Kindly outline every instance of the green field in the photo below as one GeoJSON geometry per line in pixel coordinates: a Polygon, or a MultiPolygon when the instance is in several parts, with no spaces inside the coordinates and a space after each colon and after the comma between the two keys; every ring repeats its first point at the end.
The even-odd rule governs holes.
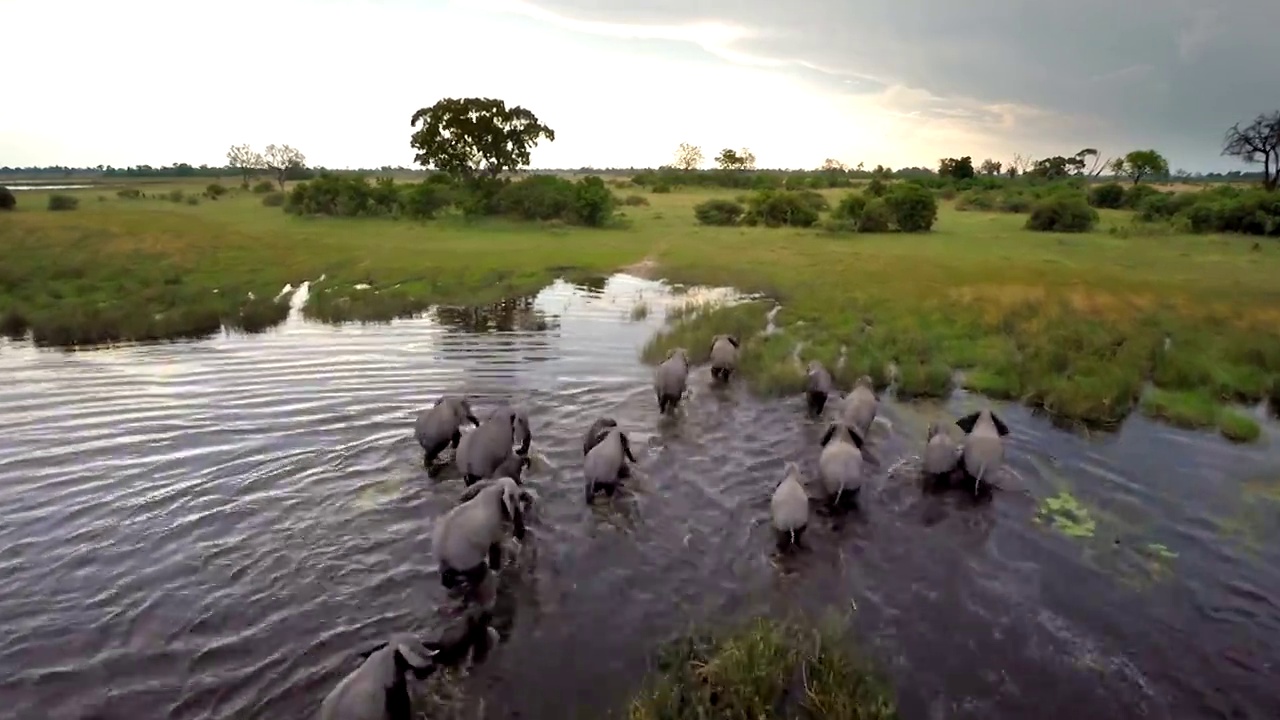
{"type": "MultiPolygon", "coordinates": [[[[67,192],[81,199],[74,211],[49,212],[44,191],[19,191],[17,212],[0,214],[0,325],[11,336],[31,331],[38,343],[51,345],[199,336],[229,325],[257,331],[283,319],[287,308],[272,300],[285,284],[326,277],[313,293],[306,314],[325,321],[384,320],[422,310],[432,303],[483,303],[535,291],[556,277],[583,278],[626,268],[649,276],[764,292],[784,306],[776,321],[784,333],[748,343],[744,372],[762,392],[795,390],[801,377],[790,356],[797,342],[805,342],[802,354],[834,364],[842,345],[849,351],[843,379],[866,372],[908,396],[944,395],[956,382],[993,397],[1022,399],[1067,420],[1106,427],[1136,409],[1187,426],[1219,425],[1234,440],[1258,437],[1253,419],[1228,407],[1274,396],[1280,383],[1280,243],[1237,235],[1186,235],[1133,225],[1128,211],[1103,211],[1099,229],[1084,235],[1028,232],[1023,214],[957,211],[945,201],[931,234],[831,234],[815,229],[699,226],[691,209],[706,198],[738,196],[734,190],[691,190],[657,194],[635,187],[614,187],[617,196],[641,195],[649,205],[622,206],[622,226],[605,229],[451,216],[425,223],[378,218],[306,218],[262,205],[263,195],[236,190],[218,200],[166,200],[170,189],[198,196],[208,179],[193,184],[131,183],[151,198],[119,199],[114,185],[67,192]]],[[[688,344],[696,356],[711,334],[722,329],[763,327],[763,303],[696,316],[648,349],[651,359],[673,343],[688,344]]],[[[834,201],[846,191],[823,191],[834,201]]]]}

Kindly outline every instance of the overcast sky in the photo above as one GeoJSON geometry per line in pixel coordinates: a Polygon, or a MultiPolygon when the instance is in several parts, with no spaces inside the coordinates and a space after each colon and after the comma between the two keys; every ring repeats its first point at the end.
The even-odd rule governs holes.
{"type": "Polygon", "coordinates": [[[0,165],[223,163],[230,144],[290,143],[304,152],[310,164],[337,167],[411,164],[409,117],[442,97],[489,96],[526,106],[557,131],[557,140],[533,151],[538,167],[649,166],[668,163],[680,141],[699,144],[709,159],[722,147],[749,147],[762,166],[812,168],[830,156],[848,163],[931,166],[944,156],[1069,155],[1088,145],[1108,155],[1150,146],[1163,152],[1176,170],[1245,169],[1219,153],[1224,129],[1280,105],[1274,34],[1280,23],[1278,0],[964,0],[522,0],[0,0],[0,46],[6,69],[0,95],[0,165]]]}

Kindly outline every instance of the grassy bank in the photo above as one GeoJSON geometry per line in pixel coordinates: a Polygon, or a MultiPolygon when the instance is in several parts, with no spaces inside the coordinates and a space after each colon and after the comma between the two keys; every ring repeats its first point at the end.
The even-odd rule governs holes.
{"type": "MultiPolygon", "coordinates": [[[[634,187],[616,189],[618,195],[642,194],[650,204],[624,207],[624,228],[589,229],[550,224],[450,218],[423,223],[384,219],[300,218],[262,204],[263,195],[234,191],[220,199],[188,198],[204,189],[202,184],[145,188],[148,196],[183,189],[183,200],[118,198],[111,190],[70,191],[82,199],[76,211],[47,212],[45,192],[20,191],[18,211],[0,216],[0,320],[11,335],[31,330],[39,342],[57,345],[124,338],[161,338],[206,334],[223,324],[257,331],[284,317],[286,299],[273,300],[285,284],[317,279],[306,313],[323,321],[382,320],[419,311],[431,303],[481,303],[536,290],[557,276],[597,275],[647,259],[671,280],[726,285],[765,293],[782,303],[778,334],[750,342],[742,372],[765,391],[794,390],[801,376],[792,351],[833,364],[846,347],[845,382],[864,372],[910,396],[945,395],[956,381],[993,397],[1019,399],[1089,425],[1113,425],[1137,407],[1149,382],[1169,393],[1199,393],[1214,409],[1212,422],[1234,435],[1250,434],[1220,408],[1227,401],[1250,403],[1276,393],[1280,367],[1280,316],[1280,246],[1272,240],[1222,235],[1181,235],[1132,226],[1130,212],[1103,211],[1099,231],[1076,235],[1024,231],[1025,216],[1012,213],[958,212],[944,202],[932,233],[834,235],[815,230],[698,226],[692,206],[711,197],[733,197],[729,189],[650,194],[634,187]]],[[[766,303],[698,316],[649,350],[650,360],[677,343],[698,353],[714,332],[762,327],[766,303]]]]}
{"type": "Polygon", "coordinates": [[[755,720],[759,718],[798,718],[856,720],[884,720],[897,717],[892,693],[868,663],[850,650],[849,639],[832,628],[810,629],[767,620],[758,620],[727,633],[685,638],[664,650],[646,688],[634,700],[627,716],[632,720],[701,720],[709,717],[730,720],[755,720]]]}

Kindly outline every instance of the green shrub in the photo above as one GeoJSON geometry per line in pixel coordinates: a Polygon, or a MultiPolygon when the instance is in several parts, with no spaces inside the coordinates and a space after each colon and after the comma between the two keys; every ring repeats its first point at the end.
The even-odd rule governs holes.
{"type": "Polygon", "coordinates": [[[762,190],[753,194],[749,199],[743,223],[754,226],[762,224],[768,227],[810,227],[817,223],[820,215],[811,198],[807,197],[804,191],[774,190],[762,190]]]}
{"type": "Polygon", "coordinates": [[[659,182],[652,187],[651,192],[658,194],[663,194],[670,193],[672,189],[670,185],[664,182],[659,182]]]}
{"type": "Polygon", "coordinates": [[[847,193],[841,198],[832,212],[834,218],[853,221],[857,221],[861,216],[869,200],[864,195],[857,193],[847,193]]]}
{"type": "Polygon", "coordinates": [[[998,210],[1009,213],[1022,213],[1029,212],[1033,203],[1032,198],[1022,192],[1012,191],[1008,191],[1001,195],[998,201],[998,210]]]}
{"type": "Polygon", "coordinates": [[[284,205],[286,201],[286,195],[281,192],[273,192],[263,195],[261,202],[263,206],[270,207],[280,207],[284,205]]]}
{"type": "Polygon", "coordinates": [[[932,192],[917,184],[909,182],[895,184],[884,197],[884,201],[898,229],[903,232],[925,232],[930,231],[937,218],[937,201],[932,192]]]}
{"type": "Polygon", "coordinates": [[[117,196],[122,199],[139,199],[142,195],[141,191],[136,188],[125,188],[117,191],[117,196]]]}
{"type": "Polygon", "coordinates": [[[830,209],[830,204],[826,196],[812,189],[795,190],[797,198],[809,206],[816,212],[820,213],[830,209]]]}
{"type": "Polygon", "coordinates": [[[501,214],[525,220],[548,220],[566,217],[576,205],[575,187],[573,182],[555,175],[532,175],[506,185],[498,194],[498,203],[501,214]]]}
{"type": "Polygon", "coordinates": [[[1071,193],[1059,193],[1042,198],[1033,204],[1025,227],[1030,230],[1039,231],[1068,232],[1086,232],[1092,229],[1099,219],[1097,211],[1090,207],[1084,195],[1071,193]]]}
{"type": "Polygon", "coordinates": [[[865,187],[864,194],[870,197],[881,197],[885,194],[887,187],[885,183],[880,178],[876,177],[871,180],[865,187]]]}
{"type": "Polygon", "coordinates": [[[252,192],[256,194],[261,194],[270,193],[276,190],[275,184],[269,180],[262,180],[252,185],[252,192]]]}
{"type": "Polygon", "coordinates": [[[606,224],[613,216],[616,206],[616,199],[601,177],[593,175],[580,179],[574,186],[574,199],[570,214],[563,219],[590,227],[600,227],[606,224]]]}
{"type": "Polygon", "coordinates": [[[857,222],[857,231],[870,233],[889,232],[893,221],[893,215],[883,198],[873,198],[867,202],[857,222]]]}
{"type": "Polygon", "coordinates": [[[6,187],[0,186],[0,210],[13,211],[16,207],[16,196],[6,187]]]}
{"type": "Polygon", "coordinates": [[[622,201],[625,206],[649,206],[650,204],[649,200],[643,196],[632,194],[634,195],[629,195],[622,201]]]}
{"type": "Polygon", "coordinates": [[[227,188],[218,183],[211,183],[206,188],[206,194],[211,198],[215,199],[227,193],[227,188]]]}
{"type": "Polygon", "coordinates": [[[974,189],[970,189],[960,194],[955,205],[956,209],[960,211],[993,211],[996,207],[996,199],[994,193],[988,190],[974,189]]]}
{"type": "Polygon", "coordinates": [[[719,198],[714,198],[694,206],[695,217],[700,224],[718,226],[729,226],[736,225],[745,213],[745,207],[740,203],[730,200],[719,198]]]}
{"type": "Polygon", "coordinates": [[[1145,199],[1154,195],[1161,194],[1161,191],[1151,185],[1139,184],[1130,187],[1125,193],[1123,205],[1125,208],[1135,209],[1139,207],[1145,199]]]}
{"type": "Polygon", "coordinates": [[[74,210],[78,207],[79,199],[73,196],[62,194],[51,194],[48,199],[48,210],[53,211],[67,211],[74,210]]]}
{"type": "Polygon", "coordinates": [[[168,192],[166,196],[168,200],[175,203],[179,203],[183,202],[185,196],[183,191],[179,189],[175,189],[168,192]]]}
{"type": "Polygon", "coordinates": [[[451,187],[427,180],[420,183],[407,184],[399,188],[399,206],[402,214],[413,219],[433,219],[441,211],[453,204],[454,200],[454,194],[451,187]]]}
{"type": "Polygon", "coordinates": [[[195,206],[199,204],[200,201],[198,197],[193,195],[186,198],[186,203],[191,206],[195,206]]]}
{"type": "Polygon", "coordinates": [[[1114,209],[1122,208],[1125,201],[1125,190],[1123,186],[1115,182],[1094,185],[1089,191],[1088,200],[1090,205],[1095,208],[1114,209]]]}

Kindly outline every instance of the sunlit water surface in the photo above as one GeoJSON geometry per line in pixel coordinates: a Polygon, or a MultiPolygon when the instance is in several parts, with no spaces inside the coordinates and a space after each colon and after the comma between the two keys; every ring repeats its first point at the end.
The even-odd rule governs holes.
{"type": "Polygon", "coordinates": [[[828,608],[851,611],[865,645],[888,668],[906,718],[1274,718],[1280,715],[1280,467],[1272,426],[1261,444],[1237,448],[1214,436],[1174,430],[1134,418],[1117,436],[1090,438],[1063,433],[1019,406],[998,406],[1010,426],[1009,468],[1029,490],[977,504],[964,495],[923,495],[910,476],[928,422],[976,408],[976,399],[959,394],[946,406],[885,404],[873,437],[880,470],[859,514],[814,520],[807,553],[776,563],[767,522],[769,497],[789,458],[814,470],[820,426],[805,418],[800,398],[769,402],[711,387],[705,367],[693,373],[691,394],[676,420],[660,420],[639,351],[678,298],[662,285],[620,274],[593,288],[557,282],[534,297],[479,311],[443,310],[418,320],[335,329],[294,320],[263,336],[74,353],[0,347],[0,718],[307,718],[363,648],[397,630],[429,631],[442,595],[429,542],[431,523],[457,501],[460,479],[429,480],[411,430],[413,414],[444,391],[466,391],[480,410],[511,400],[531,412],[536,463],[525,479],[540,497],[519,572],[503,572],[499,648],[471,673],[465,689],[488,717],[595,718],[626,701],[660,641],[696,622],[828,608]],[[589,510],[582,500],[581,433],[600,414],[612,414],[631,435],[639,457],[637,491],[589,510]],[[640,302],[652,310],[644,320],[631,317],[640,302]]]}

